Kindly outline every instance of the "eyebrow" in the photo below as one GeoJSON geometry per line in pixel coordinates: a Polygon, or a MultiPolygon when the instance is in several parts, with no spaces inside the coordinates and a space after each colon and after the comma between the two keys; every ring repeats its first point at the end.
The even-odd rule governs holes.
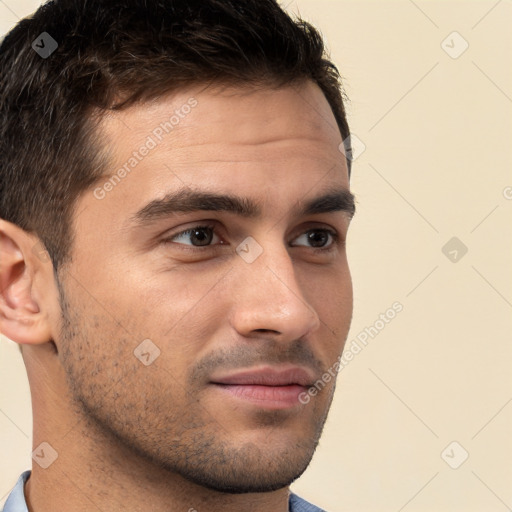
{"type": "MultiPolygon", "coordinates": [[[[254,218],[261,215],[261,209],[258,203],[250,199],[234,195],[220,194],[188,189],[184,189],[166,194],[163,198],[152,200],[131,217],[131,222],[138,226],[144,226],[177,213],[187,213],[199,211],[211,211],[232,213],[247,218],[254,218]]],[[[321,196],[298,203],[300,215],[311,215],[341,211],[347,213],[351,219],[355,212],[355,197],[351,192],[345,189],[336,189],[327,192],[321,196]]]]}

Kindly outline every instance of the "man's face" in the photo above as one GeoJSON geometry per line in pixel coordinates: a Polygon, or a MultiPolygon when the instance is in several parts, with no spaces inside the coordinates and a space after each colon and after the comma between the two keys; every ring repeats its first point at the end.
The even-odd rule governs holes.
{"type": "Polygon", "coordinates": [[[305,470],[318,442],[332,398],[334,380],[326,381],[308,403],[298,397],[336,363],[347,337],[352,311],[352,289],[344,242],[350,222],[347,165],[339,148],[341,137],[328,103],[317,86],[311,83],[277,90],[195,89],[112,114],[102,124],[103,139],[113,158],[109,174],[78,199],[73,225],[75,236],[71,262],[61,275],[63,321],[57,345],[73,396],[94,424],[140,456],[203,486],[230,492],[268,491],[286,486],[305,470]],[[173,128],[166,133],[161,124],[172,117],[173,128]],[[117,172],[112,186],[104,185],[117,172]]]}

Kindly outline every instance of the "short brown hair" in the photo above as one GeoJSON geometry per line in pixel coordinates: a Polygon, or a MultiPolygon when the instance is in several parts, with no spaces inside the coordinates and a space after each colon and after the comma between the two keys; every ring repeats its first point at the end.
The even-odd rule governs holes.
{"type": "Polygon", "coordinates": [[[98,137],[97,122],[106,110],[123,108],[188,86],[205,83],[259,84],[277,87],[310,79],[318,84],[331,107],[343,140],[349,136],[340,76],[337,69],[326,55],[322,38],[315,28],[303,20],[291,18],[275,0],[85,0],[54,0],[43,5],[30,17],[17,24],[3,40],[0,50],[0,217],[38,236],[48,251],[55,270],[68,258],[72,245],[71,221],[77,198],[105,172],[107,161],[98,137]],[[59,45],[51,54],[38,53],[37,48],[52,49],[48,35],[59,45]]]}

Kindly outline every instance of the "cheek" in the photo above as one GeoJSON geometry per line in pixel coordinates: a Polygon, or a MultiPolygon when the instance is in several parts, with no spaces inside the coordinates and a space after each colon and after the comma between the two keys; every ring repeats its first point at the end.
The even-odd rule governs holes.
{"type": "Polygon", "coordinates": [[[225,271],[196,271],[164,271],[150,277],[140,275],[140,279],[132,279],[130,283],[126,283],[126,292],[122,303],[119,307],[129,312],[126,321],[132,331],[138,333],[138,337],[142,339],[150,338],[160,349],[163,357],[169,355],[169,360],[164,362],[177,372],[189,368],[193,361],[198,358],[225,321],[228,296],[225,292],[225,271]],[[128,297],[131,293],[136,299],[137,308],[128,297]]]}
{"type": "Polygon", "coordinates": [[[186,410],[191,406],[189,389],[184,386],[188,372],[195,355],[191,349],[190,336],[194,337],[197,332],[184,329],[171,332],[168,324],[163,331],[154,322],[161,310],[150,309],[149,304],[135,312],[129,301],[110,303],[110,312],[100,305],[99,300],[86,293],[73,290],[74,296],[66,308],[70,312],[63,321],[60,341],[62,361],[71,393],[85,409],[86,413],[122,432],[128,432],[133,425],[141,421],[149,423],[157,420],[160,412],[165,411],[166,422],[178,421],[181,416],[179,412],[186,410]],[[112,311],[125,311],[125,317],[114,318],[112,311]],[[169,403],[173,403],[173,408],[169,408],[169,403]]]}
{"type": "Polygon", "coordinates": [[[197,320],[197,310],[206,307],[215,301],[225,273],[220,269],[202,269],[197,270],[178,268],[169,267],[149,270],[140,266],[125,273],[119,268],[115,283],[104,280],[105,285],[100,287],[95,294],[98,299],[108,306],[116,320],[128,329],[135,332],[140,336],[146,337],[155,332],[163,335],[190,323],[193,319],[197,320]]]}
{"type": "Polygon", "coordinates": [[[155,378],[154,369],[159,367],[166,372],[158,376],[164,381],[170,378],[177,382],[186,382],[188,372],[196,360],[206,353],[218,331],[225,323],[229,297],[226,291],[225,279],[229,269],[209,267],[196,271],[167,267],[149,272],[141,265],[124,265],[121,260],[116,268],[103,267],[102,276],[98,273],[89,281],[82,277],[79,281],[88,283],[87,291],[76,281],[69,282],[72,318],[69,327],[80,342],[69,348],[68,368],[73,363],[73,371],[82,374],[80,368],[87,368],[86,373],[98,376],[90,381],[97,392],[122,378],[124,374],[132,374],[149,369],[155,378]],[[145,367],[137,355],[154,361],[150,367],[145,367]]]}
{"type": "Polygon", "coordinates": [[[347,318],[351,317],[352,311],[353,295],[351,275],[346,260],[342,260],[336,265],[329,268],[320,268],[316,270],[304,272],[300,273],[301,288],[310,305],[314,308],[324,321],[331,319],[333,323],[332,328],[334,328],[335,324],[346,323],[347,318]]]}
{"type": "Polygon", "coordinates": [[[311,280],[307,280],[308,302],[317,313],[321,321],[321,338],[326,349],[326,354],[329,360],[334,359],[341,353],[349,331],[352,317],[353,305],[353,296],[352,283],[349,270],[346,264],[335,270],[318,275],[313,284],[311,280]]]}

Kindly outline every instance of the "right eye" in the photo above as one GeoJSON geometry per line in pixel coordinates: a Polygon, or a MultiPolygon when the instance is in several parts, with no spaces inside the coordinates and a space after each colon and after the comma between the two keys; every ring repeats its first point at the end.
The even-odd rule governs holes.
{"type": "Polygon", "coordinates": [[[165,240],[166,243],[174,243],[196,247],[203,247],[223,243],[219,236],[215,232],[213,226],[208,226],[198,225],[173,235],[165,240]]]}

